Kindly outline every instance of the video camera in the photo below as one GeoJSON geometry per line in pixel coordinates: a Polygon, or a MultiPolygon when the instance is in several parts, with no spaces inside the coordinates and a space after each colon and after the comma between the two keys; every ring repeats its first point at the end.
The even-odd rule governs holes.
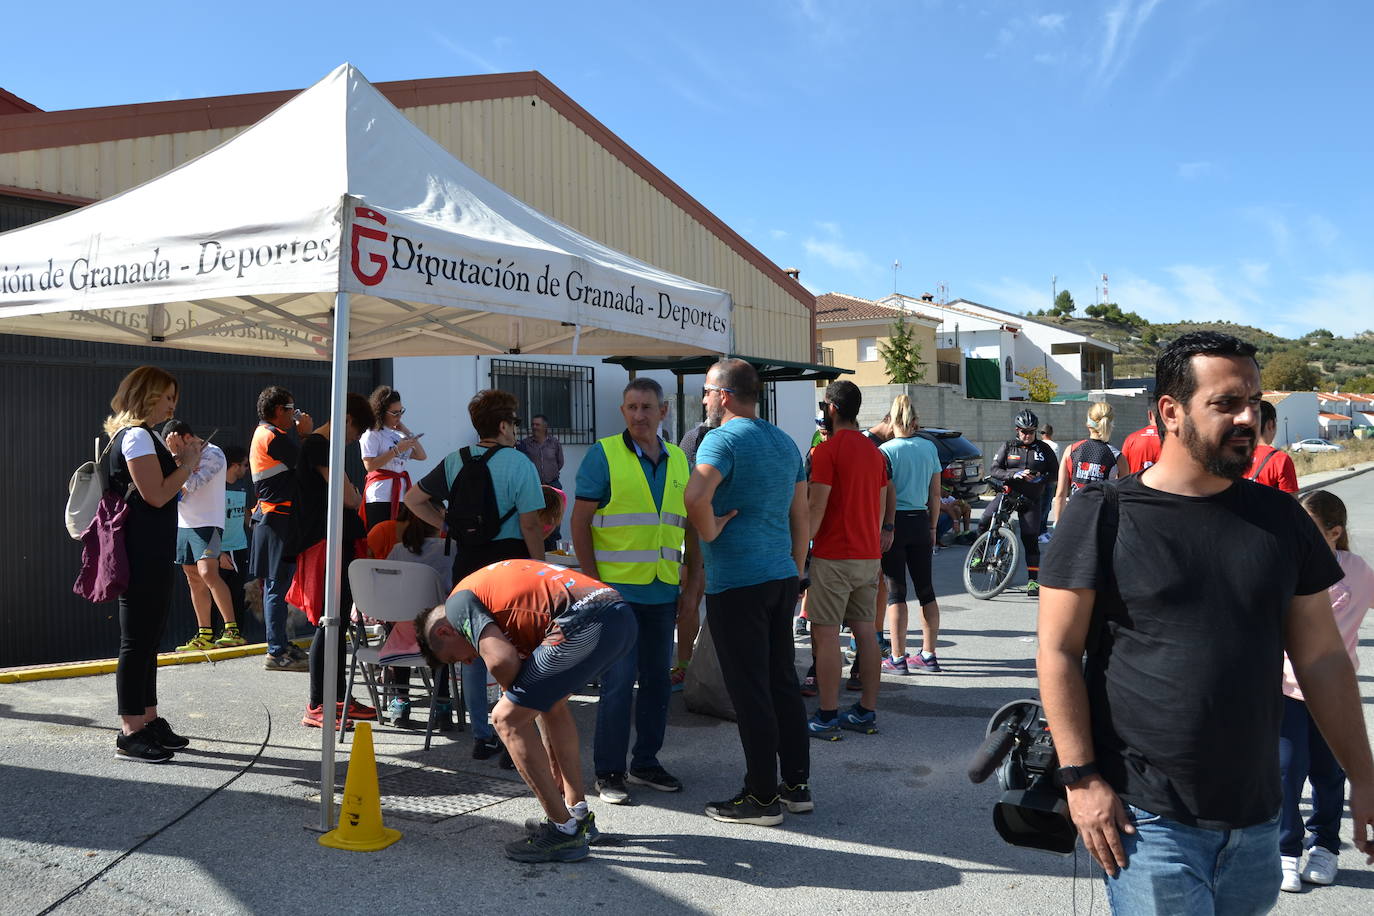
{"type": "Polygon", "coordinates": [[[1003,793],[993,810],[994,827],[1008,844],[1066,855],[1073,853],[1077,838],[1077,830],[1069,815],[1065,791],[1056,781],[1057,756],[1043,708],[1038,700],[1018,700],[1005,705],[990,718],[986,740],[969,763],[968,776],[974,784],[981,783],[996,769],[1003,793]]]}

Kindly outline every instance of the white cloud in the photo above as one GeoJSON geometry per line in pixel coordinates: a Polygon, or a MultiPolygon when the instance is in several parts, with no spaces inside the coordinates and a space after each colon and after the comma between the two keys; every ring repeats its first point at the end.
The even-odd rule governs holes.
{"type": "Polygon", "coordinates": [[[1050,13],[1035,17],[1034,21],[1037,26],[1042,29],[1049,32],[1056,32],[1062,30],[1066,19],[1066,15],[1061,13],[1050,13]]]}
{"type": "Polygon", "coordinates": [[[1269,272],[1270,266],[1267,262],[1249,261],[1242,261],[1240,267],[1242,277],[1253,286],[1265,286],[1269,281],[1269,272]]]}
{"type": "Polygon", "coordinates": [[[1290,333],[1303,333],[1316,327],[1324,327],[1341,336],[1352,336],[1374,324],[1370,317],[1374,312],[1374,271],[1356,270],[1337,274],[1320,275],[1307,280],[1311,293],[1292,305],[1292,315],[1301,319],[1302,327],[1290,326],[1290,333]]]}
{"type": "Polygon", "coordinates": [[[1129,59],[1139,34],[1161,0],[1119,0],[1104,16],[1105,32],[1095,73],[1098,91],[1105,90],[1117,78],[1129,59]]]}
{"type": "Polygon", "coordinates": [[[770,237],[775,240],[781,240],[786,238],[790,235],[786,230],[776,229],[771,229],[769,232],[770,237]]]}
{"type": "Polygon", "coordinates": [[[1209,174],[1213,171],[1213,164],[1209,161],[1180,162],[1177,167],[1177,172],[1179,177],[1185,180],[1194,180],[1205,176],[1209,174]]]}
{"type": "Polygon", "coordinates": [[[877,264],[866,254],[860,250],[848,247],[838,240],[820,240],[813,238],[808,238],[803,241],[803,248],[807,255],[820,261],[830,267],[860,275],[872,274],[877,268],[877,264]]]}

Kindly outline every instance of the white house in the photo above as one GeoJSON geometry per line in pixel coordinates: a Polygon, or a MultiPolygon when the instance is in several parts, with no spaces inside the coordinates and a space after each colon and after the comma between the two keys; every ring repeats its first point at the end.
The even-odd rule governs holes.
{"type": "Polygon", "coordinates": [[[1319,409],[1317,392],[1305,391],[1297,392],[1275,391],[1265,391],[1262,396],[1276,407],[1277,425],[1273,446],[1282,448],[1303,439],[1326,435],[1318,421],[1319,409]]]}
{"type": "MultiPolygon", "coordinates": [[[[1006,399],[1025,397],[1016,374],[1039,366],[1044,368],[1062,396],[1111,387],[1113,357],[1121,350],[1117,346],[1055,325],[962,299],[940,304],[927,295],[919,299],[894,293],[877,301],[881,304],[916,311],[939,318],[941,323],[936,332],[936,344],[938,349],[957,348],[970,359],[995,361],[997,366],[997,398],[1006,399]]],[[[973,376],[966,375],[969,397],[991,396],[976,390],[978,384],[976,364],[970,364],[973,376]]]]}

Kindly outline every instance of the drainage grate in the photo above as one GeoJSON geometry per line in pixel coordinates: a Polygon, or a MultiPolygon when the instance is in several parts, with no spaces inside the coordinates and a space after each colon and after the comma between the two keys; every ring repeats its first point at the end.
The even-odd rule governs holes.
{"type": "Polygon", "coordinates": [[[379,785],[383,810],[401,817],[433,823],[480,809],[528,793],[523,782],[465,772],[429,767],[404,767],[379,776],[379,785]]]}

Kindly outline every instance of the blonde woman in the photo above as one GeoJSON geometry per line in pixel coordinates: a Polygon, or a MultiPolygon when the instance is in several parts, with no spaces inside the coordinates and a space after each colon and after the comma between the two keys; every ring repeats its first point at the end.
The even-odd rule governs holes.
{"type": "Polygon", "coordinates": [[[941,497],[940,462],[934,442],[916,435],[920,422],[908,396],[903,393],[894,399],[890,412],[893,437],[879,447],[888,461],[897,498],[892,546],[881,556],[881,567],[887,590],[887,621],[892,647],[890,657],[883,660],[883,671],[904,675],[914,668],[925,671],[940,672],[936,651],[939,623],[939,610],[931,575],[931,561],[941,497]],[[906,585],[908,572],[914,586],[922,617],[922,650],[908,658],[906,651],[908,612],[906,585]]]}
{"type": "Polygon", "coordinates": [[[1126,476],[1131,471],[1121,451],[1109,443],[1113,427],[1113,408],[1105,402],[1096,402],[1090,406],[1085,424],[1089,432],[1089,438],[1077,441],[1065,450],[1065,456],[1060,466],[1055,501],[1055,520],[1061,519],[1067,500],[1089,483],[1126,476]]]}
{"type": "Polygon", "coordinates": [[[199,462],[204,442],[188,435],[175,457],[151,429],[171,418],[177,404],[178,386],[174,377],[158,367],[142,366],[125,376],[111,402],[112,415],[105,421],[105,431],[113,440],[105,458],[111,489],[126,496],[129,509],[124,535],[129,569],[129,585],[118,601],[121,641],[116,673],[116,692],[122,731],[116,736],[117,758],[157,764],[172,759],[174,750],[188,746],[189,740],[175,733],[157,711],[157,653],[172,599],[177,533],[177,496],[199,462]]]}

